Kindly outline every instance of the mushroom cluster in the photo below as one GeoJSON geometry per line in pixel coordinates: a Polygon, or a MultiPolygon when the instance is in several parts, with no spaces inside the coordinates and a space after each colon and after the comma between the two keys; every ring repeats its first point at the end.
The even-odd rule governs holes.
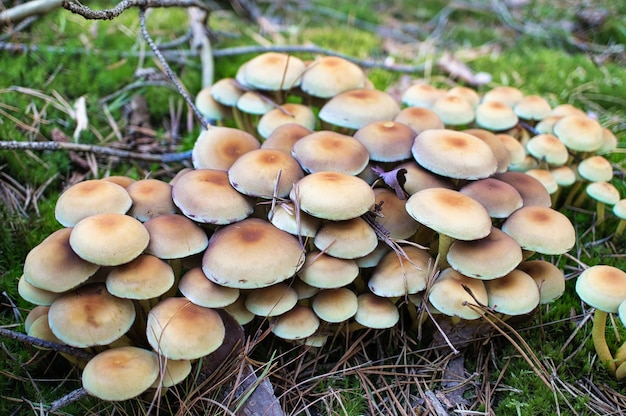
{"type": "MultiPolygon", "coordinates": [[[[59,198],[55,214],[62,227],[28,254],[19,286],[21,297],[37,305],[29,329],[43,327],[41,334],[75,347],[105,350],[85,366],[84,388],[103,399],[122,400],[114,393],[99,393],[88,375],[99,362],[126,360],[115,356],[138,355],[160,367],[145,378],[175,383],[187,375],[164,377],[163,362],[189,370],[192,361],[219,349],[226,329],[216,309],[224,309],[244,326],[256,317],[268,321],[274,335],[317,347],[344,322],[351,328],[392,328],[403,316],[416,320],[416,306],[467,321],[481,318],[484,306],[504,315],[521,315],[558,298],[566,287],[563,272],[547,260],[530,257],[535,253],[548,256],[564,254],[575,245],[575,229],[558,209],[538,166],[555,168],[599,150],[566,146],[564,106],[552,108],[543,100],[506,86],[492,89],[482,96],[463,86],[444,91],[421,83],[408,88],[399,104],[391,95],[375,89],[359,67],[338,57],[324,57],[308,63],[286,54],[266,53],[243,64],[234,79],[222,79],[196,96],[199,110],[216,124],[200,134],[192,150],[192,168],[182,169],[169,183],[155,179],[133,180],[117,177],[84,181],[67,189],[59,198]],[[566,153],[548,157],[545,150],[555,139],[566,153]],[[558,118],[551,133],[546,132],[549,119],[558,118]],[[528,132],[542,131],[542,140],[528,132]]],[[[610,133],[601,127],[601,149],[610,149],[610,133]]],[[[142,393],[126,389],[128,396],[142,393]]]]}

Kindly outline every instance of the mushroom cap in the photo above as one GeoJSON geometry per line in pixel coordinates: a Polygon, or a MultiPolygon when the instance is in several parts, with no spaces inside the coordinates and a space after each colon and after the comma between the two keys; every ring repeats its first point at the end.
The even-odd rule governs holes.
{"type": "Polygon", "coordinates": [[[405,162],[397,166],[397,169],[405,169],[404,177],[405,181],[403,185],[402,185],[407,194],[411,195],[421,190],[429,188],[445,188],[452,189],[455,187],[449,179],[439,176],[428,170],[421,167],[415,160],[405,162]]]}
{"type": "Polygon", "coordinates": [[[595,120],[590,118],[585,115],[568,115],[563,117],[554,124],[554,133],[570,150],[584,152],[592,152],[598,150],[603,144],[603,133],[602,126],[595,120]]]}
{"type": "Polygon", "coordinates": [[[416,83],[407,88],[403,93],[401,99],[402,103],[410,107],[431,108],[435,101],[446,93],[445,91],[428,84],[416,83]]]}
{"type": "Polygon", "coordinates": [[[292,309],[284,314],[277,317],[273,323],[271,330],[278,337],[289,340],[303,339],[311,336],[318,330],[320,323],[318,318],[312,309],[301,305],[297,305],[292,309]]]}
{"type": "Polygon", "coordinates": [[[494,178],[505,182],[514,187],[522,197],[523,202],[523,206],[536,206],[551,207],[551,200],[550,195],[542,183],[537,179],[531,176],[521,172],[507,171],[509,172],[498,173],[493,176],[494,178]]]}
{"type": "Polygon", "coordinates": [[[519,119],[511,107],[503,102],[495,100],[491,101],[484,101],[476,107],[476,124],[482,128],[494,131],[499,131],[511,129],[518,123],[519,119]]]}
{"type": "Polygon", "coordinates": [[[595,200],[601,203],[609,205],[613,205],[617,203],[620,199],[620,194],[618,190],[612,183],[608,182],[594,182],[587,185],[585,190],[588,195],[595,200]]]}
{"type": "Polygon", "coordinates": [[[412,148],[413,157],[423,167],[439,175],[459,179],[477,179],[487,177],[493,174],[497,168],[497,160],[492,150],[484,141],[470,134],[446,129],[432,129],[421,132],[415,139],[412,148]]]}
{"type": "Polygon", "coordinates": [[[406,208],[408,213],[418,222],[438,232],[460,240],[473,240],[486,237],[491,231],[492,226],[491,219],[486,209],[477,201],[457,191],[441,188],[428,188],[420,191],[412,195],[407,201],[406,208]]]}
{"type": "Polygon", "coordinates": [[[181,176],[176,182],[172,190],[173,199],[175,204],[185,216],[196,222],[223,225],[243,220],[252,214],[254,210],[254,199],[241,194],[230,184],[227,172],[223,170],[207,169],[195,169],[181,176]],[[211,198],[206,197],[211,194],[211,198]]]}
{"type": "Polygon", "coordinates": [[[286,197],[292,189],[294,183],[303,177],[304,173],[297,160],[289,154],[280,150],[268,149],[256,149],[245,154],[235,161],[228,171],[228,177],[231,184],[237,191],[245,195],[263,198],[286,197]]]}
{"type": "Polygon", "coordinates": [[[523,249],[531,251],[535,251],[544,254],[551,254],[556,255],[565,253],[573,247],[576,241],[576,235],[575,230],[569,219],[563,214],[553,209],[539,206],[525,206],[514,212],[502,225],[502,231],[514,238],[523,249]]]}
{"type": "Polygon", "coordinates": [[[536,121],[543,119],[551,113],[552,109],[550,105],[546,99],[538,95],[526,95],[513,106],[514,111],[520,119],[536,121]]]}
{"type": "Polygon", "coordinates": [[[530,275],[536,283],[540,292],[540,304],[550,303],[560,297],[565,292],[565,280],[563,271],[549,261],[543,260],[527,260],[518,265],[518,269],[530,275]]]}
{"type": "Polygon", "coordinates": [[[136,314],[132,300],[119,298],[109,293],[106,289],[104,284],[89,284],[62,295],[53,301],[48,314],[48,318],[51,330],[60,340],[69,345],[80,348],[84,348],[97,345],[107,345],[118,339],[128,331],[134,322],[136,314]]]}
{"type": "Polygon", "coordinates": [[[522,92],[517,88],[509,86],[497,86],[486,92],[483,96],[483,102],[498,101],[503,103],[510,107],[513,107],[521,101],[523,100],[524,96],[522,92]]]}
{"type": "Polygon", "coordinates": [[[262,288],[258,288],[248,293],[244,302],[246,309],[258,316],[271,317],[281,315],[295,307],[298,301],[298,294],[291,286],[283,282],[262,288]]]}
{"type": "Polygon", "coordinates": [[[615,203],[613,207],[613,211],[614,215],[621,219],[626,219],[626,199],[621,199],[616,203],[615,203]]]}
{"type": "Polygon", "coordinates": [[[288,90],[301,84],[301,78],[306,68],[302,60],[294,56],[283,53],[275,52],[267,52],[256,56],[245,63],[245,67],[242,68],[242,77],[238,79],[246,86],[256,89],[275,91],[282,90],[288,90]]]}
{"type": "Polygon", "coordinates": [[[294,103],[286,103],[265,113],[259,120],[257,124],[257,131],[261,137],[266,138],[270,136],[277,128],[285,124],[299,124],[309,130],[314,130],[317,120],[313,111],[306,105],[294,103]]]}
{"type": "Polygon", "coordinates": [[[142,254],[128,263],[112,268],[106,278],[106,286],[108,291],[112,294],[121,298],[138,299],[147,299],[156,298],[167,292],[174,284],[174,272],[171,266],[166,262],[154,256],[147,254],[142,254]]]}
{"type": "Polygon", "coordinates": [[[205,118],[209,120],[220,120],[228,118],[229,112],[226,106],[220,103],[212,96],[211,87],[207,87],[200,90],[196,95],[194,102],[198,110],[202,115],[205,118]]]}
{"type": "Polygon", "coordinates": [[[259,115],[263,115],[275,107],[268,98],[261,94],[256,91],[249,90],[251,91],[246,91],[239,97],[237,101],[236,106],[241,112],[250,114],[259,115]]]}
{"type": "Polygon", "coordinates": [[[164,214],[143,223],[150,236],[150,241],[146,249],[146,253],[151,254],[162,259],[173,259],[187,257],[201,252],[208,246],[208,237],[205,231],[194,222],[185,216],[178,214],[164,214]]]}
{"type": "Polygon", "coordinates": [[[413,246],[402,246],[402,252],[391,251],[383,257],[373,271],[368,283],[368,287],[375,295],[383,297],[389,297],[404,296],[408,294],[415,294],[425,289],[428,278],[434,266],[434,261],[427,251],[413,246]]]}
{"type": "Polygon", "coordinates": [[[152,351],[132,346],[127,346],[106,350],[98,354],[86,364],[81,377],[84,389],[91,395],[103,400],[114,401],[121,401],[130,399],[139,395],[148,389],[157,378],[159,374],[158,356],[152,351]]]}
{"type": "Polygon", "coordinates": [[[345,286],[353,282],[359,274],[359,268],[354,260],[337,258],[319,251],[314,250],[307,253],[304,264],[298,272],[298,276],[301,281],[313,287],[320,288],[335,288],[345,286]]]}
{"type": "Polygon", "coordinates": [[[326,289],[319,292],[314,296],[312,303],[312,309],[321,320],[332,323],[339,323],[347,320],[356,314],[358,307],[358,302],[357,295],[351,290],[347,288],[338,288],[334,289],[326,289]]]}
{"type": "Polygon", "coordinates": [[[162,214],[171,214],[176,212],[176,207],[172,199],[172,185],[166,182],[155,179],[142,179],[134,182],[126,187],[128,193],[132,200],[132,205],[127,214],[143,222],[162,214]]]}
{"type": "Polygon", "coordinates": [[[520,142],[514,137],[508,134],[503,133],[499,133],[495,135],[503,144],[507,150],[509,154],[509,165],[518,164],[523,162],[526,156],[526,151],[520,142]]]}
{"type": "Polygon", "coordinates": [[[618,312],[619,305],[626,299],[626,272],[612,266],[606,265],[597,265],[590,267],[582,272],[578,277],[576,283],[576,291],[579,297],[587,304],[608,313],[614,313],[618,312]]]}
{"type": "Polygon", "coordinates": [[[618,144],[618,140],[616,136],[612,131],[605,127],[602,128],[603,134],[603,143],[601,147],[596,151],[597,154],[602,155],[609,154],[613,152],[617,148],[618,144]]]}
{"type": "Polygon", "coordinates": [[[343,58],[334,56],[324,56],[309,64],[303,74],[300,86],[301,90],[311,96],[323,98],[329,98],[348,90],[363,88],[365,87],[366,76],[362,69],[357,65],[343,58]]]}
{"type": "Polygon", "coordinates": [[[192,151],[192,159],[193,167],[197,169],[209,169],[228,170],[237,158],[243,154],[260,147],[258,140],[252,135],[246,132],[234,128],[215,126],[211,126],[211,128],[202,131],[194,144],[192,151]]]}
{"type": "Polygon", "coordinates": [[[290,154],[294,144],[303,137],[313,132],[310,129],[298,123],[287,123],[279,126],[272,130],[272,133],[265,139],[261,145],[262,148],[281,150],[289,154],[290,154]]]}
{"type": "Polygon", "coordinates": [[[399,106],[390,94],[374,89],[354,89],[339,94],[330,99],[321,109],[319,113],[319,118],[324,121],[333,125],[350,129],[358,129],[371,122],[383,120],[393,120],[400,110],[399,106]]]}
{"type": "Polygon", "coordinates": [[[167,357],[159,357],[161,362],[160,365],[160,374],[151,386],[152,388],[165,387],[170,387],[179,383],[186,379],[191,372],[192,368],[191,360],[177,360],[167,359],[167,357]]]}
{"type": "Polygon", "coordinates": [[[411,127],[398,121],[385,120],[369,123],[362,127],[354,133],[353,137],[362,143],[368,151],[370,160],[384,162],[392,162],[404,160],[411,158],[411,149],[415,138],[417,134],[411,127]]]}
{"type": "Polygon", "coordinates": [[[225,106],[232,107],[236,106],[237,101],[244,91],[234,78],[230,78],[223,78],[215,82],[210,88],[210,93],[215,101],[225,106]]]}
{"type": "Polygon", "coordinates": [[[463,86],[458,86],[458,85],[451,88],[444,93],[447,95],[461,97],[470,103],[474,108],[478,105],[480,101],[480,96],[477,91],[472,88],[463,86]]]}
{"type": "Polygon", "coordinates": [[[444,129],[444,124],[439,115],[430,109],[421,107],[407,107],[402,109],[401,109],[394,119],[394,121],[405,124],[413,130],[416,135],[427,129],[444,129]]]}
{"type": "Polygon", "coordinates": [[[354,319],[360,324],[366,327],[376,329],[384,329],[394,327],[399,320],[399,312],[395,304],[388,298],[384,297],[380,297],[374,294],[365,292],[358,296],[358,307],[354,319]]]}
{"type": "Polygon", "coordinates": [[[549,170],[559,186],[563,187],[567,187],[572,185],[576,182],[577,178],[576,172],[568,165],[564,165],[549,170]]]}
{"type": "Polygon", "coordinates": [[[533,168],[525,171],[524,174],[531,176],[538,180],[542,184],[546,190],[550,195],[554,194],[559,188],[558,184],[556,180],[550,171],[546,169],[533,168]]]}
{"type": "Polygon", "coordinates": [[[101,180],[111,182],[121,186],[125,188],[129,185],[135,181],[136,180],[127,176],[119,175],[113,175],[111,176],[106,176],[100,179],[101,180]]]}
{"type": "Polygon", "coordinates": [[[490,234],[483,239],[470,241],[464,241],[456,240],[451,245],[447,257],[448,262],[452,268],[465,275],[474,278],[482,280],[489,280],[501,277],[505,275],[517,267],[522,260],[522,250],[518,243],[512,238],[497,228],[493,227],[490,234]]]}
{"type": "Polygon", "coordinates": [[[557,137],[552,134],[538,134],[529,139],[526,145],[529,154],[539,160],[544,160],[552,166],[560,166],[565,164],[569,157],[568,148],[557,137]]]}
{"type": "Polygon", "coordinates": [[[170,297],[162,300],[148,312],[146,333],[148,342],[152,348],[160,354],[170,359],[178,360],[183,359],[195,359],[203,357],[215,351],[223,342],[225,335],[225,326],[220,316],[215,310],[196,305],[186,298],[182,297],[170,297]]]}
{"type": "Polygon", "coordinates": [[[515,269],[506,275],[497,279],[484,281],[488,297],[488,305],[498,312],[509,315],[522,315],[530,312],[538,306],[540,299],[540,295],[537,285],[532,277],[521,270],[515,269]]]}
{"type": "Polygon", "coordinates": [[[63,228],[52,233],[26,255],[23,272],[25,281],[40,289],[57,293],[65,292],[78,286],[99,270],[100,266],[85,260],[78,256],[70,246],[70,236],[73,228],[63,228]]]}
{"type": "Polygon", "coordinates": [[[367,165],[369,160],[369,155],[368,150],[362,142],[353,137],[332,131],[324,130],[317,131],[300,139],[294,144],[291,152],[294,157],[300,164],[305,171],[309,172],[332,171],[340,172],[350,175],[356,175],[363,171],[367,165]]]}
{"type": "Polygon", "coordinates": [[[94,179],[76,183],[65,190],[59,197],[55,206],[55,218],[62,225],[66,227],[71,227],[77,224],[81,220],[92,215],[106,213],[111,213],[124,214],[131,208],[132,202],[131,198],[125,188],[113,182],[94,179]]]}
{"type": "Polygon", "coordinates": [[[469,124],[474,120],[475,116],[474,106],[464,98],[459,96],[445,94],[434,101],[430,109],[438,115],[446,126],[460,126],[469,124]]]}
{"type": "Polygon", "coordinates": [[[146,228],[142,223],[130,216],[122,214],[96,214],[79,221],[73,228],[70,234],[69,242],[72,249],[84,260],[97,264],[107,266],[115,266],[129,262],[141,254],[148,245],[150,237],[146,228]]]}
{"type": "Polygon", "coordinates": [[[269,221],[276,227],[293,235],[307,237],[314,237],[320,226],[321,220],[306,213],[301,211],[296,211],[294,204],[291,202],[277,204],[269,221]]]}
{"type": "Polygon", "coordinates": [[[177,287],[183,295],[192,302],[197,305],[210,308],[222,308],[235,302],[239,297],[240,291],[236,288],[231,288],[218,285],[207,278],[200,267],[196,267],[187,271],[181,278],[177,287]]]}
{"type": "Polygon", "coordinates": [[[202,263],[202,270],[209,279],[220,285],[243,289],[265,287],[285,280],[294,275],[302,266],[304,259],[304,252],[297,239],[292,235],[280,230],[267,221],[255,218],[250,218],[234,224],[227,225],[214,233],[203,256],[202,263]]]}
{"type": "Polygon", "coordinates": [[[317,218],[339,221],[358,217],[366,212],[374,205],[375,195],[369,184],[360,178],[338,172],[317,172],[306,176],[295,184],[290,194],[290,199],[295,202],[301,210],[317,218]]]}
{"type": "Polygon", "coordinates": [[[407,239],[416,233],[419,225],[408,213],[405,207],[406,201],[401,199],[393,192],[386,188],[375,188],[374,190],[376,197],[376,204],[382,207],[380,211],[382,216],[376,218],[376,222],[386,230],[391,238],[400,239],[407,239]]]}
{"type": "Polygon", "coordinates": [[[508,170],[511,158],[508,149],[503,143],[501,139],[497,137],[497,135],[488,130],[477,128],[463,130],[463,132],[477,137],[486,143],[491,149],[496,159],[497,165],[496,172],[504,172],[508,170]]]}
{"type": "Polygon", "coordinates": [[[439,311],[449,316],[457,316],[463,319],[471,320],[481,318],[480,314],[466,304],[476,304],[477,300],[482,305],[488,304],[488,295],[483,281],[466,276],[451,268],[446,268],[440,272],[437,278],[430,288],[428,301],[439,311]],[[469,294],[465,288],[471,290],[472,295],[469,294]]]}
{"type": "Polygon", "coordinates": [[[351,219],[339,221],[327,222],[323,223],[314,238],[313,242],[316,248],[334,257],[346,259],[352,259],[364,256],[370,253],[376,248],[378,241],[376,233],[370,225],[362,217],[357,217],[351,219]]]}
{"type": "Polygon", "coordinates": [[[578,173],[585,179],[593,182],[604,181],[610,181],[613,177],[613,168],[610,162],[604,157],[596,154],[595,156],[591,156],[584,159],[578,164],[578,173]]]}
{"type": "Polygon", "coordinates": [[[512,213],[523,206],[523,201],[521,196],[517,190],[511,185],[503,181],[493,178],[486,178],[470,182],[461,188],[459,192],[469,196],[483,205],[492,218],[506,218],[512,213]]]}
{"type": "Polygon", "coordinates": [[[56,298],[60,296],[60,293],[58,293],[39,288],[27,282],[23,274],[18,281],[18,293],[22,299],[26,300],[26,301],[36,305],[49,306],[56,298]]]}
{"type": "Polygon", "coordinates": [[[224,307],[224,310],[230,314],[240,325],[244,325],[250,322],[254,319],[255,315],[247,309],[245,307],[245,295],[241,295],[236,301],[231,304],[224,307]]]}

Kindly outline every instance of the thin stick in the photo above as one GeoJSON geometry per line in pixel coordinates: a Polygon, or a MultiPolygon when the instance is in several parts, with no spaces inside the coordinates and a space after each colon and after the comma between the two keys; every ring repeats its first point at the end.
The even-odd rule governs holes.
{"type": "Polygon", "coordinates": [[[208,1],[192,0],[124,0],[120,2],[114,7],[110,9],[98,10],[94,10],[77,2],[70,0],[63,0],[62,6],[73,13],[78,14],[86,19],[93,20],[111,20],[122,14],[125,11],[133,7],[149,8],[168,7],[187,7],[194,6],[210,12],[212,10],[210,6],[212,2],[208,1]]]}
{"type": "Polygon", "coordinates": [[[82,349],[73,347],[55,342],[45,340],[27,335],[4,328],[0,328],[0,336],[16,340],[21,342],[64,353],[74,356],[78,358],[91,359],[94,355],[82,349]]]}
{"type": "Polygon", "coordinates": [[[175,86],[181,96],[182,96],[194,113],[204,129],[210,128],[210,126],[203,115],[199,111],[180,81],[171,68],[155,43],[150,36],[147,30],[145,18],[145,7],[140,7],[139,12],[141,32],[144,38],[151,48],[153,52],[164,68],[168,76],[175,86]]]}
{"type": "Polygon", "coordinates": [[[191,151],[174,153],[154,154],[150,154],[127,151],[103,146],[75,143],[50,141],[38,142],[0,141],[0,150],[33,150],[38,151],[59,150],[85,152],[136,160],[159,162],[163,163],[178,162],[191,158],[191,151]]]}

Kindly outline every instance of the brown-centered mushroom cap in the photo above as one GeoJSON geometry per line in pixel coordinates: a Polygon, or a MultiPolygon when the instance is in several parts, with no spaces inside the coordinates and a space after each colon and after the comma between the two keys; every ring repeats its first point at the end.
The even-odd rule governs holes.
{"type": "Polygon", "coordinates": [[[284,314],[279,316],[273,321],[271,331],[278,337],[289,340],[295,340],[309,337],[317,331],[320,325],[319,319],[312,309],[304,306],[297,305],[292,309],[284,314]]]}
{"type": "Polygon", "coordinates": [[[488,305],[498,312],[509,315],[522,315],[530,312],[538,306],[540,299],[539,289],[531,276],[521,270],[515,269],[506,275],[497,279],[484,281],[488,297],[488,305]]]}
{"type": "Polygon", "coordinates": [[[425,168],[439,175],[459,179],[477,179],[487,177],[493,174],[497,168],[497,160],[491,148],[479,138],[469,134],[447,129],[430,129],[419,134],[415,139],[412,149],[413,156],[418,163],[425,168]]]}
{"type": "Polygon", "coordinates": [[[73,228],[64,228],[54,232],[32,249],[27,255],[24,262],[24,280],[39,289],[57,293],[65,292],[76,287],[85,281],[101,267],[80,257],[72,250],[69,239],[73,228]]]}
{"type": "Polygon", "coordinates": [[[411,158],[411,149],[415,138],[417,134],[411,127],[398,121],[385,120],[366,124],[355,132],[353,136],[363,144],[369,153],[369,159],[373,161],[388,162],[392,162],[404,160],[411,158]]]}
{"type": "Polygon", "coordinates": [[[290,194],[290,198],[305,212],[315,217],[337,221],[358,217],[366,212],[374,205],[375,195],[369,184],[360,178],[338,172],[317,172],[306,176],[295,184],[290,194]]]}
{"type": "Polygon", "coordinates": [[[309,172],[332,171],[340,172],[350,175],[356,175],[363,171],[367,165],[369,160],[369,155],[368,150],[365,145],[354,137],[331,131],[325,130],[317,131],[298,140],[294,145],[291,152],[294,157],[300,164],[305,171],[309,172]]]}
{"type": "Polygon", "coordinates": [[[378,239],[376,233],[368,223],[361,217],[340,221],[324,222],[316,234],[313,242],[316,248],[332,256],[347,259],[352,259],[364,256],[373,251],[377,245],[378,239]]]}
{"type": "Polygon", "coordinates": [[[280,230],[267,221],[255,218],[250,218],[234,224],[227,225],[214,233],[203,256],[202,269],[209,279],[220,285],[242,289],[264,287],[283,281],[294,275],[302,266],[304,259],[304,252],[297,239],[292,235],[280,230]]]}
{"type": "Polygon", "coordinates": [[[323,290],[317,293],[314,297],[312,303],[312,309],[321,320],[332,323],[339,323],[347,320],[356,314],[358,307],[358,302],[357,295],[351,290],[347,288],[336,288],[323,290]]]}
{"type": "Polygon", "coordinates": [[[290,124],[294,123],[299,124],[310,130],[314,130],[317,120],[314,113],[307,105],[293,103],[287,103],[271,110],[262,116],[257,124],[257,131],[261,137],[266,138],[270,136],[277,128],[285,124],[290,124]]]}
{"type": "Polygon", "coordinates": [[[428,278],[434,266],[434,261],[427,251],[413,246],[402,246],[402,252],[391,251],[383,257],[373,271],[370,279],[367,285],[373,294],[383,297],[389,297],[404,296],[408,294],[415,294],[425,289],[428,278]]]}
{"type": "Polygon", "coordinates": [[[476,305],[478,303],[485,306],[488,302],[487,292],[483,281],[466,276],[451,268],[447,268],[442,270],[430,289],[428,301],[439,311],[449,316],[457,316],[461,318],[470,320],[480,318],[481,315],[474,309],[466,304],[476,305]],[[470,289],[471,295],[466,289],[470,289]]]}
{"type": "Polygon", "coordinates": [[[150,237],[147,230],[141,222],[127,215],[121,214],[97,214],[86,218],[78,222],[72,229],[69,240],[71,248],[83,259],[90,262],[106,266],[115,266],[129,262],[141,254],[148,245],[150,237]]]}
{"type": "Polygon", "coordinates": [[[348,90],[356,89],[365,87],[366,76],[362,69],[357,65],[341,57],[329,56],[325,56],[316,60],[308,65],[302,76],[300,87],[304,92],[314,97],[329,98],[348,90]]]}
{"type": "Polygon", "coordinates": [[[244,131],[228,127],[212,126],[210,129],[202,131],[194,144],[192,151],[192,162],[195,169],[209,169],[228,170],[237,158],[245,153],[260,147],[258,140],[252,135],[244,131]]]}
{"type": "Polygon", "coordinates": [[[210,308],[222,308],[235,302],[239,297],[240,293],[239,289],[226,287],[218,285],[207,278],[200,267],[196,267],[187,271],[181,278],[178,284],[178,288],[184,296],[197,305],[210,308]]]}
{"type": "Polygon", "coordinates": [[[492,225],[491,219],[486,209],[477,201],[457,191],[441,188],[428,188],[413,194],[407,201],[406,208],[408,213],[418,222],[438,232],[459,240],[473,240],[486,237],[491,231],[492,225]]]}
{"type": "Polygon", "coordinates": [[[119,298],[109,293],[104,284],[89,284],[67,293],[54,300],[50,307],[48,318],[51,330],[60,340],[69,345],[80,348],[84,348],[97,345],[107,345],[118,339],[128,331],[134,322],[136,314],[132,300],[119,298]]]}
{"type": "Polygon", "coordinates": [[[121,298],[138,299],[150,299],[159,297],[168,291],[174,284],[174,272],[171,266],[166,262],[154,256],[146,254],[142,254],[130,262],[113,268],[106,277],[106,286],[108,291],[112,294],[121,298]]]}
{"type": "Polygon", "coordinates": [[[319,114],[319,118],[328,123],[333,125],[350,129],[358,129],[371,122],[383,120],[393,120],[400,110],[399,106],[393,98],[393,97],[386,93],[375,89],[355,89],[338,94],[329,100],[321,109],[319,114]]]}
{"type": "Polygon", "coordinates": [[[156,354],[152,351],[132,346],[127,346],[106,350],[98,354],[88,362],[83,371],[81,379],[84,389],[91,395],[103,400],[116,401],[128,400],[139,395],[148,389],[157,378],[159,374],[159,362],[156,354]]]}
{"type": "Polygon", "coordinates": [[[186,298],[182,297],[170,297],[161,301],[148,312],[146,333],[149,344],[156,352],[170,359],[197,359],[212,353],[221,345],[225,336],[225,329],[224,324],[220,316],[215,310],[196,305],[186,298]]]}
{"type": "Polygon", "coordinates": [[[132,200],[132,205],[127,214],[143,222],[162,214],[171,214],[177,211],[172,198],[172,185],[166,182],[155,179],[142,179],[132,183],[126,189],[132,200]]]}
{"type": "Polygon", "coordinates": [[[258,288],[249,292],[246,297],[244,302],[246,309],[258,316],[271,317],[281,315],[295,307],[298,301],[298,296],[296,291],[288,284],[283,282],[262,288],[258,288]]]}
{"type": "Polygon", "coordinates": [[[166,214],[154,218],[143,224],[150,235],[150,241],[146,249],[146,253],[151,254],[162,259],[173,259],[187,257],[201,252],[208,246],[208,237],[205,231],[194,222],[185,216],[178,214],[166,214]]]}
{"type": "Polygon", "coordinates": [[[523,201],[521,196],[515,188],[507,183],[491,177],[470,182],[458,191],[471,197],[482,204],[486,209],[492,218],[506,218],[512,213],[523,206],[523,201]]]}
{"type": "Polygon", "coordinates": [[[97,214],[108,213],[124,214],[131,208],[132,202],[131,198],[125,188],[112,182],[96,179],[76,183],[62,193],[57,201],[55,208],[55,217],[60,224],[66,227],[73,226],[86,217],[97,214]]]}
{"type": "Polygon", "coordinates": [[[573,247],[576,241],[576,235],[575,230],[569,219],[564,214],[550,208],[538,206],[525,206],[513,213],[502,225],[502,231],[514,238],[523,249],[530,251],[535,251],[544,254],[552,254],[556,255],[565,253],[573,247]]]}
{"type": "Polygon", "coordinates": [[[320,288],[335,288],[348,285],[356,279],[359,273],[359,268],[354,260],[337,258],[319,251],[314,250],[307,253],[304,264],[298,272],[298,277],[305,283],[313,287],[320,288]]]}
{"type": "Polygon", "coordinates": [[[626,273],[616,267],[607,265],[596,265],[590,267],[582,272],[578,277],[576,283],[576,291],[579,296],[585,303],[608,313],[616,313],[620,304],[626,299],[626,273]]]}

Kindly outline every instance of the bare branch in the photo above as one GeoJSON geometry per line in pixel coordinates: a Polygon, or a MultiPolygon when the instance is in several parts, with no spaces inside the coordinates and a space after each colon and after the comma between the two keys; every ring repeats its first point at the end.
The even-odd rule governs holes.
{"type": "Polygon", "coordinates": [[[47,13],[61,6],[62,0],[34,0],[21,4],[17,5],[9,9],[0,12],[0,27],[14,24],[34,15],[39,15],[47,13]]]}
{"type": "Polygon", "coordinates": [[[191,151],[176,153],[154,154],[148,154],[128,151],[101,146],[75,143],[51,141],[35,142],[0,141],[0,150],[34,150],[36,151],[59,150],[85,152],[128,159],[157,162],[166,163],[183,161],[189,159],[191,155],[191,151]]]}
{"type": "Polygon", "coordinates": [[[83,349],[72,347],[67,345],[45,340],[27,335],[4,328],[0,328],[0,336],[12,339],[29,344],[68,354],[78,358],[91,359],[94,355],[83,349]]]}
{"type": "Polygon", "coordinates": [[[172,7],[189,7],[194,6],[210,12],[212,10],[208,3],[198,0],[123,0],[114,7],[110,9],[98,10],[94,10],[75,1],[71,0],[62,0],[62,6],[73,13],[78,14],[86,19],[95,20],[112,20],[127,10],[134,7],[149,8],[172,7]]]}

